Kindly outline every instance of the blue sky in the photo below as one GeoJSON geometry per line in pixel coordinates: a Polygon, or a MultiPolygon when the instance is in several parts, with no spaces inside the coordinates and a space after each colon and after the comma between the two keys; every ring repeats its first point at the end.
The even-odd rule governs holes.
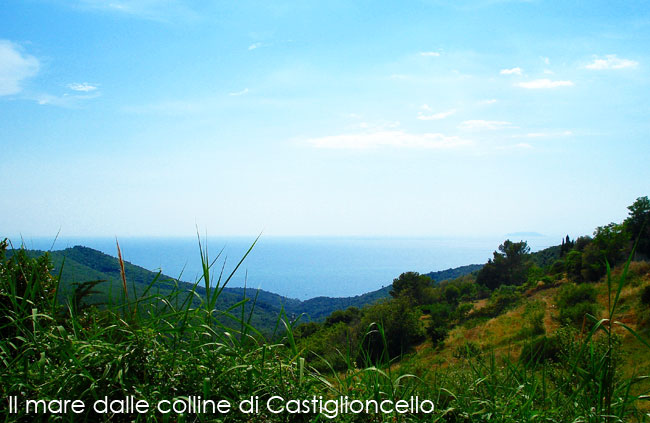
{"type": "Polygon", "coordinates": [[[0,170],[5,178],[0,197],[0,235],[49,236],[58,233],[70,236],[191,236],[197,227],[213,235],[294,235],[491,236],[520,231],[536,231],[546,235],[589,234],[596,226],[623,219],[635,198],[649,194],[650,5],[641,1],[373,1],[226,2],[163,0],[6,0],[0,9],[0,170]]]}

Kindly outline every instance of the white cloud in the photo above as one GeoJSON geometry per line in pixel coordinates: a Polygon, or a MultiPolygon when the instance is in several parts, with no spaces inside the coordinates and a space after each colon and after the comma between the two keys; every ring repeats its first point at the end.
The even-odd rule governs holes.
{"type": "Polygon", "coordinates": [[[516,68],[506,69],[502,69],[500,72],[500,74],[505,75],[522,75],[522,69],[519,67],[514,67],[516,68]]]}
{"type": "Polygon", "coordinates": [[[101,95],[97,93],[78,95],[74,95],[64,94],[60,96],[53,95],[45,93],[46,94],[40,94],[32,98],[34,100],[41,105],[47,105],[68,108],[74,108],[80,105],[81,102],[99,97],[101,95]]]}
{"type": "Polygon", "coordinates": [[[550,59],[547,57],[541,57],[542,61],[547,65],[551,64],[550,63],[550,59]]]}
{"type": "Polygon", "coordinates": [[[0,40],[0,96],[19,93],[22,89],[21,85],[24,80],[37,74],[40,66],[39,62],[35,57],[22,53],[19,46],[7,40],[0,40]]]}
{"type": "Polygon", "coordinates": [[[419,149],[444,150],[466,146],[473,143],[455,136],[448,136],[438,133],[429,133],[415,134],[402,131],[380,131],[375,132],[356,134],[344,134],[310,139],[306,141],[309,145],[317,148],[334,149],[342,149],[365,150],[381,148],[396,148],[419,149]]]}
{"type": "Polygon", "coordinates": [[[429,51],[427,52],[419,52],[420,56],[431,57],[439,57],[440,55],[440,53],[439,52],[429,51]]]}
{"type": "Polygon", "coordinates": [[[462,122],[459,126],[460,129],[469,130],[493,130],[511,127],[511,122],[503,121],[474,120],[467,120],[462,122]]]}
{"type": "Polygon", "coordinates": [[[593,62],[585,66],[587,69],[598,70],[616,69],[635,68],[637,67],[639,63],[635,61],[627,59],[623,59],[619,58],[615,55],[606,55],[604,59],[602,58],[595,58],[593,62]]]}
{"type": "Polygon", "coordinates": [[[251,44],[248,48],[249,51],[256,49],[262,46],[262,44],[261,42],[258,42],[251,44]]]}
{"type": "Polygon", "coordinates": [[[67,87],[71,90],[75,91],[88,92],[94,91],[98,89],[98,85],[93,85],[89,83],[85,82],[81,83],[72,83],[67,85],[67,87]]]}
{"type": "Polygon", "coordinates": [[[231,96],[239,96],[247,94],[249,91],[249,89],[248,88],[244,88],[243,90],[236,92],[232,92],[228,94],[231,96]]]}
{"type": "Polygon", "coordinates": [[[418,117],[416,117],[420,120],[439,120],[444,119],[456,113],[456,109],[451,109],[453,110],[426,115],[421,112],[418,113],[418,117]]]}
{"type": "Polygon", "coordinates": [[[478,104],[483,105],[488,105],[497,103],[497,100],[495,99],[487,99],[479,102],[478,104]]]}
{"type": "Polygon", "coordinates": [[[571,81],[567,80],[552,80],[544,78],[545,79],[538,79],[526,82],[521,82],[515,85],[523,88],[530,89],[547,89],[561,87],[569,86],[573,86],[575,84],[571,81]]]}

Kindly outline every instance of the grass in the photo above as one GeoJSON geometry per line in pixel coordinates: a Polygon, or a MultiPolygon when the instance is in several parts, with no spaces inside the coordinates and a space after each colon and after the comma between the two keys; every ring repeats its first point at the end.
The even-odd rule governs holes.
{"type": "MultiPolygon", "coordinates": [[[[625,292],[628,265],[614,276],[608,269],[607,286],[608,309],[603,319],[592,316],[582,333],[566,331],[562,340],[561,359],[554,362],[539,359],[519,360],[512,346],[504,345],[502,351],[489,350],[487,342],[458,354],[451,364],[429,365],[437,353],[433,350],[418,351],[419,358],[430,355],[431,361],[406,356],[391,361],[387,355],[345,350],[338,352],[347,369],[319,372],[310,366],[307,351],[301,350],[293,338],[293,323],[281,312],[276,323],[276,336],[268,339],[251,324],[252,312],[244,306],[255,301],[255,295],[225,309],[217,309],[218,298],[235,273],[224,274],[219,255],[211,260],[206,246],[200,245],[203,273],[190,291],[175,289],[161,295],[155,278],[139,295],[127,295],[128,279],[122,274],[124,295],[100,308],[82,306],[82,297],[59,303],[56,293],[61,278],[49,274],[47,256],[32,260],[19,252],[6,259],[6,242],[0,246],[0,397],[18,396],[20,411],[10,415],[5,400],[0,411],[4,421],[223,422],[330,422],[327,413],[274,414],[262,407],[257,415],[235,411],[225,414],[130,413],[26,414],[23,407],[26,399],[78,399],[90,404],[103,398],[118,399],[132,395],[153,405],[163,400],[186,400],[192,396],[237,403],[244,399],[258,397],[262,405],[274,395],[289,399],[335,399],[341,397],[362,401],[407,400],[415,396],[431,400],[437,405],[433,414],[413,413],[339,414],[335,421],[352,422],[488,422],[609,422],[650,420],[640,405],[646,399],[645,376],[622,373],[620,337],[626,332],[636,340],[637,356],[650,353],[647,339],[618,317],[625,292]],[[350,357],[365,356],[364,367],[350,357]],[[206,287],[203,296],[196,292],[200,283],[206,287]]],[[[514,323],[523,316],[524,305],[508,312],[511,329],[493,327],[494,340],[520,336],[514,323]]],[[[366,336],[379,336],[387,345],[381,324],[370,324],[366,336]]]]}

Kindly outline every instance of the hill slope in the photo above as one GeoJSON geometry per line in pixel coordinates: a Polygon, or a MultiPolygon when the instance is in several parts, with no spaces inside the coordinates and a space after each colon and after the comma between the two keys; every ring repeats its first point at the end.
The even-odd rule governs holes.
{"type": "MultiPolygon", "coordinates": [[[[354,306],[359,308],[389,297],[392,284],[378,290],[352,297],[317,297],[303,301],[282,296],[268,291],[225,287],[217,304],[221,308],[227,308],[241,301],[245,296],[250,298],[247,311],[250,311],[253,297],[257,296],[252,321],[253,325],[267,333],[271,333],[276,325],[278,315],[284,310],[289,318],[294,319],[303,315],[302,320],[322,321],[334,311],[354,306]]],[[[54,267],[53,272],[56,276],[61,272],[61,295],[65,296],[72,292],[75,283],[100,280],[105,281],[95,287],[100,293],[89,296],[90,302],[101,303],[106,302],[107,296],[121,294],[122,290],[119,261],[114,257],[88,247],[77,246],[63,250],[49,252],[54,267]]],[[[155,286],[161,293],[166,292],[176,284],[188,291],[192,289],[193,284],[177,280],[171,277],[151,271],[124,261],[127,283],[130,294],[143,292],[152,281],[156,280],[155,286]]],[[[467,274],[479,269],[481,265],[470,265],[427,274],[437,282],[467,274]]],[[[30,250],[29,254],[34,257],[42,255],[44,251],[30,250]]],[[[205,289],[199,285],[196,290],[199,295],[205,295],[205,289]]]]}

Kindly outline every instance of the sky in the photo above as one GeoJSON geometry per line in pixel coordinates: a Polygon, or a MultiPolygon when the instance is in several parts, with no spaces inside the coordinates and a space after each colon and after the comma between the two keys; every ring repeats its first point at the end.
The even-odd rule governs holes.
{"type": "Polygon", "coordinates": [[[439,236],[491,236],[528,230],[551,236],[590,234],[596,226],[622,221],[635,198],[650,194],[650,48],[650,5],[644,1],[509,1],[505,0],[327,1],[36,0],[4,0],[0,9],[0,200],[0,236],[193,236],[198,229],[212,235],[439,236]]]}

